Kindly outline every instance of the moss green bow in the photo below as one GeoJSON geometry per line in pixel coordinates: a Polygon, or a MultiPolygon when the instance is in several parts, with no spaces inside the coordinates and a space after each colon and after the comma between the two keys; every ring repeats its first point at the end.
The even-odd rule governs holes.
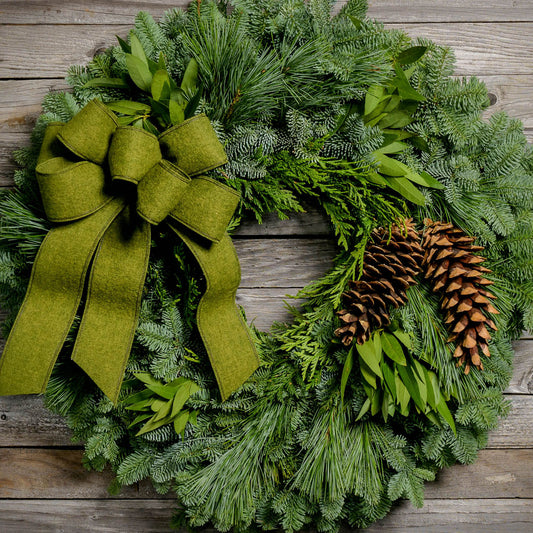
{"type": "Polygon", "coordinates": [[[232,242],[225,230],[239,201],[238,193],[222,184],[201,174],[227,163],[226,155],[207,117],[199,115],[156,136],[138,128],[118,126],[117,117],[101,102],[93,99],[68,123],[53,123],[47,128],[36,171],[44,207],[49,220],[57,224],[45,237],[34,263],[29,288],[0,360],[0,395],[42,393],[77,312],[89,272],[83,315],[71,357],[113,402],[117,401],[135,331],[150,251],[152,226],[164,221],[186,244],[199,262],[206,279],[206,290],[198,306],[197,322],[224,400],[240,386],[258,366],[259,362],[253,343],[235,305],[235,294],[240,281],[240,268],[232,242]]]}

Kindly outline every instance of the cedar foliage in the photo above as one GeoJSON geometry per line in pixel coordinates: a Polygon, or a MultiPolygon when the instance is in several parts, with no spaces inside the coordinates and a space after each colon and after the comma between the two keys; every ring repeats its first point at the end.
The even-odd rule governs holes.
{"type": "MultiPolygon", "coordinates": [[[[391,60],[412,43],[404,32],[384,30],[381,24],[365,19],[365,0],[350,0],[336,17],[330,18],[330,0],[232,0],[233,13],[226,14],[226,2],[197,1],[186,11],[171,9],[159,24],[144,12],[137,17],[135,32],[154,60],[163,51],[168,71],[179,79],[192,55],[198,54],[204,92],[198,109],[209,115],[231,159],[224,176],[214,175],[244,193],[239,215],[260,219],[272,209],[282,216],[303,209],[300,195],[333,200],[345,190],[355,191],[345,212],[325,211],[337,227],[340,251],[331,270],[302,291],[307,300],[290,325],[280,323],[270,335],[254,332],[264,365],[243,388],[223,404],[195,329],[194,316],[203,280],[194,265],[170,234],[155,239],[139,326],[127,372],[152,371],[167,382],[177,373],[195,381],[203,389],[189,401],[188,408],[199,411],[196,427],[188,424],[183,437],[167,426],[135,438],[130,415],[123,407],[115,408],[68,359],[68,346],[56,366],[47,391],[48,407],[66,416],[75,440],[86,442],[86,466],[100,470],[109,462],[120,478],[116,487],[150,477],[159,492],[174,489],[186,506],[175,520],[198,528],[210,522],[219,529],[280,528],[293,532],[313,522],[322,531],[336,531],[342,520],[361,528],[386,515],[394,499],[406,497],[421,506],[424,483],[442,466],[473,461],[488,432],[510,408],[501,393],[510,380],[513,353],[510,340],[518,337],[523,328],[533,329],[533,215],[533,153],[527,146],[520,123],[501,113],[484,122],[480,114],[489,102],[481,81],[453,79],[453,52],[423,39],[416,42],[429,48],[415,68],[410,83],[427,99],[416,108],[415,121],[406,127],[427,142],[427,151],[410,144],[397,158],[418,172],[426,171],[445,185],[444,191],[423,189],[426,205],[413,212],[418,223],[425,217],[452,222],[484,245],[500,312],[483,373],[474,368],[467,377],[454,366],[438,301],[424,282],[409,289],[407,303],[392,316],[413,339],[413,355],[433,368],[446,395],[454,393],[457,434],[412,412],[406,419],[384,421],[367,416],[355,421],[367,396],[360,381],[350,380],[342,403],[338,384],[347,351],[331,340],[338,324],[334,312],[349,281],[359,278],[366,243],[374,227],[390,224],[406,207],[402,199],[365,183],[363,167],[375,165],[372,153],[384,143],[381,129],[366,126],[357,110],[347,117],[347,108],[362,99],[368,86],[387,82],[392,75],[391,60]],[[364,190],[379,201],[363,220],[361,233],[348,226],[362,191],[367,206],[364,190]],[[283,173],[304,168],[304,180],[293,188],[283,173]],[[228,50],[216,50],[219,29],[228,50]],[[212,66],[223,69],[224,78],[214,78],[212,66]],[[337,180],[344,164],[348,183],[337,180]],[[265,70],[264,77],[252,66],[260,64],[265,70]],[[332,186],[331,193],[323,193],[321,186],[332,186]]],[[[128,90],[85,87],[85,82],[98,76],[121,77],[126,73],[123,50],[116,46],[97,56],[87,67],[70,67],[67,78],[73,92],[47,95],[29,148],[17,151],[16,191],[2,195],[0,226],[0,289],[3,307],[16,314],[28,281],[29,267],[49,226],[42,213],[34,171],[44,129],[50,121],[67,120],[91,99],[141,98],[128,90]]],[[[121,398],[140,390],[129,378],[121,398]]]]}

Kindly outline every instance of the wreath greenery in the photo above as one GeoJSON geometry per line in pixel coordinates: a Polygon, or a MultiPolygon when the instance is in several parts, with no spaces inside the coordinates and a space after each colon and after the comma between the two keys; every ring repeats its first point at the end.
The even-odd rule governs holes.
{"type": "Polygon", "coordinates": [[[454,53],[427,40],[417,41],[365,18],[365,0],[351,0],[332,18],[330,0],[234,0],[230,2],[198,1],[187,10],[170,10],[158,24],[146,13],[139,13],[129,39],[95,57],[87,67],[71,67],[67,77],[73,92],[47,94],[29,148],[17,150],[16,190],[2,194],[0,202],[0,287],[3,308],[11,312],[3,331],[7,335],[24,296],[35,255],[50,225],[43,213],[34,171],[45,128],[51,121],[68,121],[93,97],[109,104],[122,122],[157,132],[194,113],[206,112],[227,152],[229,163],[211,176],[240,191],[241,202],[231,228],[250,215],[260,222],[267,213],[275,212],[282,218],[315,206],[331,223],[339,251],[330,271],[301,291],[305,301],[290,324],[275,324],[269,334],[252,331],[263,365],[244,386],[223,403],[195,326],[195,315],[204,279],[182,243],[169,232],[154,237],[139,324],[118,406],[114,406],[69,358],[72,339],[65,346],[46,390],[46,406],[66,417],[75,439],[86,442],[85,466],[101,471],[108,463],[118,475],[111,491],[149,477],[159,492],[176,491],[180,505],[174,524],[199,527],[211,521],[218,530],[258,528],[294,531],[312,523],[321,531],[336,531],[342,521],[361,528],[386,515],[395,500],[406,497],[419,507],[423,501],[423,484],[441,468],[458,462],[471,463],[509,406],[502,393],[512,376],[512,340],[533,326],[533,185],[533,158],[518,122],[499,112],[485,123],[480,114],[489,104],[485,85],[476,79],[453,79],[454,53]],[[348,282],[364,277],[365,256],[380,227],[382,243],[390,242],[394,233],[407,235],[409,226],[423,230],[425,218],[450,222],[483,245],[498,313],[483,370],[474,365],[469,373],[456,366],[439,299],[421,275],[407,291],[407,301],[363,344],[341,343],[335,334],[348,282]],[[148,71],[149,84],[130,56],[143,57],[161,74],[148,71]],[[384,366],[404,385],[390,385],[384,366]]]}

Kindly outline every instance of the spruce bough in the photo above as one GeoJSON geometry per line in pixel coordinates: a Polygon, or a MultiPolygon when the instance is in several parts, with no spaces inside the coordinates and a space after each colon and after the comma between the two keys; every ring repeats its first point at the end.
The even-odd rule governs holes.
{"type": "MultiPolygon", "coordinates": [[[[330,271],[301,291],[306,300],[291,324],[276,324],[270,333],[253,332],[263,365],[239,391],[222,403],[194,320],[205,280],[183,245],[168,232],[154,238],[135,340],[118,406],[114,407],[69,359],[76,330],[76,320],[47,387],[46,405],[67,417],[75,439],[86,442],[86,465],[99,470],[109,463],[117,473],[115,488],[149,477],[159,492],[176,491],[181,507],[174,524],[200,527],[210,522],[218,529],[279,528],[293,532],[312,524],[322,531],[336,531],[343,521],[360,528],[386,515],[395,499],[406,497],[422,506],[424,484],[441,468],[457,462],[471,463],[487,441],[487,433],[510,408],[502,393],[512,376],[512,340],[533,326],[533,297],[531,259],[533,248],[533,160],[519,122],[499,113],[484,123],[480,112],[488,105],[487,90],[480,81],[454,79],[452,52],[423,39],[413,43],[406,34],[365,19],[365,2],[352,0],[332,20],[329,1],[233,0],[228,15],[226,3],[198,2],[186,11],[172,10],[157,24],[145,12],[137,16],[134,33],[149,60],[168,72],[178,88],[193,58],[202,89],[192,112],[208,114],[228,155],[229,164],[211,176],[240,191],[242,199],[231,226],[236,227],[245,215],[261,220],[271,210],[283,217],[315,205],[331,223],[339,252],[330,271]],[[409,346],[407,360],[430,370],[453,417],[454,428],[438,413],[431,419],[416,405],[391,417],[369,405],[368,385],[361,377],[360,357],[346,364],[350,349],[335,341],[336,314],[347,285],[361,276],[365,249],[374,229],[411,216],[420,230],[424,218],[451,222],[482,245],[499,313],[483,372],[474,367],[467,376],[455,366],[439,297],[423,279],[407,290],[407,303],[391,313],[391,324],[409,346]],[[140,435],[129,399],[148,388],[137,376],[149,375],[164,386],[181,377],[200,387],[177,403],[185,413],[197,413],[185,422],[164,424],[140,435]],[[371,117],[376,100],[390,116],[371,117]],[[392,99],[400,108],[387,112],[392,99]]],[[[16,190],[1,197],[0,246],[0,286],[3,307],[11,312],[4,329],[8,332],[25,292],[31,264],[50,223],[44,218],[35,179],[36,159],[47,123],[68,120],[95,96],[104,102],[133,101],[159,110],[136,127],[162,127],[156,116],[167,116],[128,75],[127,48],[136,42],[131,40],[98,56],[86,67],[71,67],[67,77],[73,92],[48,94],[29,148],[17,151],[16,190]],[[104,87],[93,79],[121,80],[104,87]]],[[[157,410],[139,411],[152,418],[166,408],[157,402],[157,410]]],[[[177,94],[174,114],[188,109],[177,94]]],[[[198,92],[185,91],[189,103],[198,92]]]]}

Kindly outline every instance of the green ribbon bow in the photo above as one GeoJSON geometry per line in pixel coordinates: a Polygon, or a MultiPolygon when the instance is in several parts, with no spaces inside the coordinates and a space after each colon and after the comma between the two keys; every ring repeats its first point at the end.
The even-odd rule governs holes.
{"type": "Polygon", "coordinates": [[[75,318],[90,270],[83,315],[71,357],[113,402],[117,402],[138,319],[138,315],[151,246],[151,227],[164,221],[185,243],[199,262],[206,279],[206,289],[197,309],[197,323],[224,400],[239,387],[260,364],[247,328],[235,304],[235,296],[240,280],[239,262],[226,228],[240,199],[237,192],[201,174],[227,163],[226,155],[207,117],[198,115],[156,136],[135,127],[119,127],[116,115],[98,100],[92,100],[68,123],[53,123],[47,127],[36,171],[45,211],[49,220],[58,224],[46,235],[35,260],[27,293],[0,360],[0,395],[43,393],[55,362],[75,318]]]}

